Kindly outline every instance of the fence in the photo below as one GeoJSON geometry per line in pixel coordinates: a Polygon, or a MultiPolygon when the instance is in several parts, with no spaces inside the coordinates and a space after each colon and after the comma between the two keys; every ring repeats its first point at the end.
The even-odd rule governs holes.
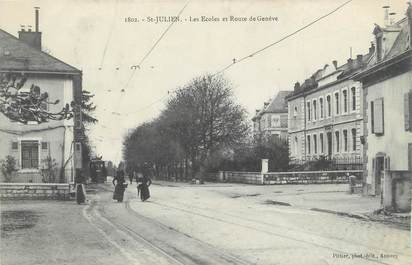
{"type": "Polygon", "coordinates": [[[356,178],[356,182],[361,183],[362,179],[363,171],[359,170],[340,170],[338,171],[311,171],[289,172],[275,172],[267,173],[263,174],[263,180],[264,184],[328,184],[340,184],[349,183],[349,176],[354,175],[356,178]]]}
{"type": "Polygon", "coordinates": [[[355,183],[357,187],[361,186],[363,171],[361,170],[341,170],[337,171],[309,171],[287,172],[271,172],[267,173],[253,172],[244,172],[222,171],[218,173],[208,173],[206,180],[213,181],[236,183],[267,185],[305,184],[345,184],[349,183],[349,176],[355,176],[355,183]]]}
{"type": "Polygon", "coordinates": [[[353,157],[331,158],[322,156],[318,158],[311,158],[299,160],[290,160],[290,167],[295,171],[314,170],[312,171],[321,170],[327,170],[331,171],[336,170],[363,170],[363,161],[362,157],[353,157]]]}

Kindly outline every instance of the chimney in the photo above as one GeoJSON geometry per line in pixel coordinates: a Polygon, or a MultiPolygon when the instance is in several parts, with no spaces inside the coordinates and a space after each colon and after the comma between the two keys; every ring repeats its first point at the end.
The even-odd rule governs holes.
{"type": "Polygon", "coordinates": [[[300,90],[300,83],[298,82],[296,82],[294,86],[294,91],[297,92],[300,90]]]}
{"type": "Polygon", "coordinates": [[[390,6],[386,5],[382,7],[384,10],[384,25],[385,27],[389,25],[389,10],[390,6]]]}
{"type": "Polygon", "coordinates": [[[363,55],[362,54],[358,54],[360,55],[357,55],[357,61],[359,65],[362,64],[363,59],[363,55]]]}
{"type": "Polygon", "coordinates": [[[23,42],[39,50],[41,50],[41,32],[39,32],[39,11],[37,6],[35,9],[35,29],[34,33],[31,29],[31,25],[29,28],[28,26],[28,31],[27,31],[22,27],[20,31],[18,32],[19,36],[19,39],[23,42]]]}
{"type": "Polygon", "coordinates": [[[390,20],[389,21],[390,25],[393,25],[395,22],[395,17],[394,17],[396,14],[396,12],[392,12],[390,13],[389,14],[390,20]]]}
{"type": "Polygon", "coordinates": [[[256,109],[255,112],[256,116],[260,111],[259,109],[256,109]]]}
{"type": "Polygon", "coordinates": [[[39,9],[40,9],[39,7],[35,7],[35,31],[38,32],[39,32],[39,9]]]}
{"type": "Polygon", "coordinates": [[[373,42],[371,42],[371,45],[369,49],[369,54],[373,54],[375,50],[375,46],[373,42]]]}
{"type": "Polygon", "coordinates": [[[337,60],[333,60],[332,62],[336,70],[338,68],[338,64],[337,60]]]}
{"type": "Polygon", "coordinates": [[[353,69],[353,59],[351,58],[350,57],[347,61],[348,67],[350,70],[353,69]]]}

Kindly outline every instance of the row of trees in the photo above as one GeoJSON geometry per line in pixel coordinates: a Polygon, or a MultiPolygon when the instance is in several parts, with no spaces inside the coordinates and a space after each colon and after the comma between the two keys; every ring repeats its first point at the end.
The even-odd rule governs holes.
{"type": "Polygon", "coordinates": [[[159,117],[152,121],[143,124],[134,129],[124,140],[123,155],[129,169],[137,170],[142,163],[149,163],[153,165],[156,175],[165,178],[187,179],[194,178],[204,179],[205,173],[221,169],[232,170],[260,170],[260,159],[279,153],[280,147],[286,150],[281,159],[287,158],[287,146],[279,141],[275,147],[276,152],[271,151],[264,147],[265,140],[254,141],[250,137],[250,133],[245,109],[235,102],[231,83],[222,76],[205,75],[195,78],[183,87],[177,90],[170,99],[159,117]]]}

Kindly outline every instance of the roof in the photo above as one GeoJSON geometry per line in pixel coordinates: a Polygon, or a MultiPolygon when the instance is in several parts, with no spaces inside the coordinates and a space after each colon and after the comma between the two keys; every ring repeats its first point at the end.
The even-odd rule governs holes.
{"type": "MultiPolygon", "coordinates": [[[[408,37],[409,33],[408,31],[409,27],[408,28],[408,23],[402,23],[401,25],[401,29],[394,43],[389,51],[386,55],[384,59],[384,60],[387,59],[392,58],[404,52],[409,49],[408,37]]],[[[405,19],[404,22],[408,22],[405,19]]]]}
{"type": "Polygon", "coordinates": [[[80,73],[81,71],[74,67],[58,59],[23,42],[14,36],[1,29],[0,30],[0,71],[23,71],[46,72],[76,73],[80,73]]]}
{"type": "MultiPolygon", "coordinates": [[[[411,55],[411,49],[410,40],[409,40],[412,36],[409,36],[409,27],[412,25],[408,25],[408,20],[406,17],[392,25],[390,25],[384,28],[381,28],[382,31],[389,31],[386,29],[396,29],[397,35],[392,44],[387,51],[383,56],[382,60],[378,61],[376,52],[374,54],[369,63],[363,72],[359,73],[356,77],[356,79],[362,80],[372,74],[374,74],[394,64],[400,64],[403,60],[407,60],[411,55]]],[[[412,15],[412,8],[410,5],[407,12],[407,15],[412,15]]],[[[410,63],[408,67],[403,67],[403,70],[408,70],[410,66],[410,63]]],[[[395,30],[391,31],[395,33],[395,30]]]]}
{"type": "Polygon", "coordinates": [[[293,91],[279,91],[277,95],[264,110],[262,114],[265,113],[287,113],[288,111],[288,105],[286,100],[284,99],[293,91]]]}

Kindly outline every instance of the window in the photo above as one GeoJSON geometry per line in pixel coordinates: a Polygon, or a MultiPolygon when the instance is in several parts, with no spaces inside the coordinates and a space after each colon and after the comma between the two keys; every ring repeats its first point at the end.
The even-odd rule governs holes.
{"type": "Polygon", "coordinates": [[[343,142],[344,146],[343,147],[345,152],[349,151],[348,150],[348,139],[347,130],[343,130],[343,142]]]}
{"type": "Polygon", "coordinates": [[[21,141],[21,161],[22,169],[37,169],[39,164],[39,148],[38,141],[21,141]]]}
{"type": "Polygon", "coordinates": [[[370,109],[371,125],[371,133],[374,134],[374,103],[372,100],[370,103],[370,109]]]}
{"type": "Polygon", "coordinates": [[[311,152],[311,139],[309,134],[307,137],[307,153],[310,154],[311,152]]]}
{"type": "Polygon", "coordinates": [[[298,113],[298,109],[296,105],[294,108],[294,117],[295,119],[298,113]]]}
{"type": "Polygon", "coordinates": [[[356,151],[356,129],[352,129],[351,131],[352,135],[352,151],[356,151]]]}
{"type": "Polygon", "coordinates": [[[382,57],[382,36],[378,36],[376,41],[377,49],[376,55],[377,53],[377,58],[378,62],[381,61],[382,57]]]}
{"type": "Polygon", "coordinates": [[[331,117],[331,97],[329,94],[326,98],[327,104],[327,113],[328,115],[326,116],[331,117]]]}
{"type": "Polygon", "coordinates": [[[314,149],[314,154],[317,154],[317,135],[315,135],[317,134],[313,135],[313,139],[314,149]]]}
{"type": "Polygon", "coordinates": [[[339,100],[339,93],[337,93],[339,92],[335,93],[335,112],[337,116],[339,113],[339,105],[340,101],[339,100]]]}
{"type": "Polygon", "coordinates": [[[294,152],[297,157],[298,153],[298,139],[295,135],[294,142],[294,147],[295,151],[294,149],[295,152],[294,152]]]}
{"type": "Polygon", "coordinates": [[[343,90],[343,112],[346,113],[348,112],[348,97],[347,90],[343,90]]]}
{"type": "Polygon", "coordinates": [[[317,103],[315,99],[313,102],[313,118],[314,116],[313,120],[316,120],[317,118],[317,103]]]}
{"type": "Polygon", "coordinates": [[[311,109],[310,102],[307,102],[307,116],[308,114],[307,119],[309,122],[311,119],[311,111],[310,107],[311,109]]]}
{"type": "Polygon", "coordinates": [[[371,102],[371,132],[377,135],[383,135],[384,133],[384,105],[383,98],[378,98],[371,102]]]}
{"type": "Polygon", "coordinates": [[[406,131],[412,131],[412,91],[411,91],[408,93],[404,94],[404,126],[406,131]]]}
{"type": "Polygon", "coordinates": [[[320,98],[319,101],[320,115],[321,120],[324,116],[324,109],[323,102],[323,98],[320,98]]]}
{"type": "Polygon", "coordinates": [[[352,110],[355,111],[356,109],[356,88],[354,87],[351,88],[352,100],[352,110]]]}
{"type": "Polygon", "coordinates": [[[324,144],[323,133],[320,133],[319,139],[320,145],[320,153],[324,153],[324,144]]]}
{"type": "Polygon", "coordinates": [[[47,150],[48,148],[48,143],[46,142],[42,142],[41,145],[41,149],[43,150],[47,150]]]}
{"type": "Polygon", "coordinates": [[[12,150],[17,150],[18,148],[18,142],[12,142],[12,150]]]}
{"type": "Polygon", "coordinates": [[[336,153],[339,153],[340,151],[340,142],[339,135],[340,137],[339,132],[340,131],[336,131],[335,134],[335,139],[336,153]]]}

